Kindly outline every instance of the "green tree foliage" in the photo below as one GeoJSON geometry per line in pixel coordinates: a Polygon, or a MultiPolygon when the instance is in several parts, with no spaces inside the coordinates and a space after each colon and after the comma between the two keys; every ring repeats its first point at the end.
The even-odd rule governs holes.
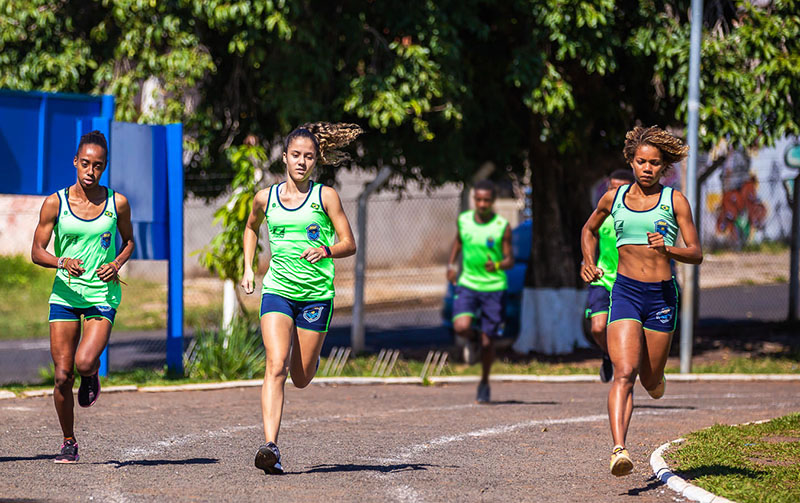
{"type": "MultiPolygon", "coordinates": [[[[118,120],[185,123],[187,187],[197,195],[213,197],[229,186],[237,171],[226,152],[253,134],[267,153],[296,125],[315,120],[358,122],[370,130],[359,139],[354,166],[390,165],[398,173],[391,187],[399,191],[413,181],[432,186],[467,179],[488,161],[496,167],[493,177],[520,176],[528,166],[532,176],[534,221],[533,265],[529,270],[529,284],[552,287],[577,285],[578,233],[589,212],[589,187],[601,176],[623,165],[621,150],[625,132],[638,122],[683,129],[686,119],[690,16],[688,0],[413,0],[409,2],[313,2],[306,0],[93,0],[84,1],[0,0],[0,87],[115,94],[118,120]]],[[[760,146],[787,134],[798,134],[800,3],[796,0],[715,0],[705,3],[700,142],[707,148],[724,139],[732,145],[760,146]]],[[[321,169],[322,181],[331,182],[336,171],[321,169]]],[[[272,170],[283,171],[279,158],[269,158],[272,170]]]]}

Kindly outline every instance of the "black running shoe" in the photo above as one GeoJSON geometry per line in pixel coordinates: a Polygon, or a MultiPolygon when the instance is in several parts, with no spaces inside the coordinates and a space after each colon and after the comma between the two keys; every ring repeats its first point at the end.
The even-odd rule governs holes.
{"type": "Polygon", "coordinates": [[[602,382],[606,383],[612,380],[613,376],[613,365],[610,359],[609,355],[604,353],[602,358],[602,362],[599,374],[602,382]]]}
{"type": "Polygon", "coordinates": [[[78,446],[77,442],[73,439],[69,439],[64,442],[61,447],[60,453],[55,457],[54,462],[57,463],[75,463],[79,460],[78,450],[78,446]]]}
{"type": "Polygon", "coordinates": [[[487,404],[491,402],[491,395],[490,386],[488,382],[480,382],[477,389],[476,398],[476,402],[480,404],[487,404]]]}
{"type": "Polygon", "coordinates": [[[255,466],[263,471],[267,474],[283,474],[284,472],[281,463],[281,456],[277,445],[272,442],[269,442],[261,446],[258,450],[255,457],[255,466]]]}
{"type": "Polygon", "coordinates": [[[96,402],[100,392],[100,382],[98,372],[91,376],[81,376],[81,381],[78,393],[78,402],[81,407],[90,407],[96,402]]]}

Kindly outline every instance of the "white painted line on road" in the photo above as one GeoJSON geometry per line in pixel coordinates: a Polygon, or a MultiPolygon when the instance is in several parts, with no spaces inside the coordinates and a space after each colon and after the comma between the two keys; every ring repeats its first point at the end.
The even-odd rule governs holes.
{"type": "MultiPolygon", "coordinates": [[[[410,486],[406,485],[398,485],[400,486],[389,487],[388,494],[393,501],[397,501],[403,503],[419,503],[424,501],[420,494],[410,486]]],[[[386,478],[387,474],[380,474],[381,478],[386,478]]]]}
{"type": "Polygon", "coordinates": [[[10,391],[4,390],[0,390],[0,400],[5,399],[15,398],[16,394],[10,391]]]}
{"type": "Polygon", "coordinates": [[[163,452],[187,445],[200,442],[204,442],[211,438],[228,437],[237,432],[258,428],[262,425],[251,425],[247,426],[242,426],[228,427],[202,433],[193,433],[181,436],[171,436],[163,440],[157,441],[150,447],[132,447],[120,449],[121,461],[127,461],[139,457],[151,456],[158,453],[163,452]]]}
{"type": "MultiPolygon", "coordinates": [[[[599,375],[584,375],[580,374],[572,375],[533,375],[511,374],[497,374],[490,376],[490,381],[499,382],[565,382],[569,383],[582,382],[600,382],[599,375]]],[[[445,383],[478,383],[481,377],[476,375],[474,376],[446,376],[430,377],[429,381],[434,384],[445,383]]]]}

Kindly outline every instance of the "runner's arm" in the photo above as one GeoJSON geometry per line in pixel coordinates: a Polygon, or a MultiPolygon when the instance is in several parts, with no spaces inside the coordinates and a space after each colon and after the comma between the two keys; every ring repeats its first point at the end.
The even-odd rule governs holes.
{"type": "Polygon", "coordinates": [[[648,233],[649,246],[670,259],[689,264],[700,264],[703,260],[703,255],[696,227],[693,221],[690,205],[683,194],[677,191],[673,191],[673,207],[677,223],[679,227],[685,246],[685,247],[666,246],[662,235],[658,233],[648,233]]]}
{"type": "Polygon", "coordinates": [[[31,259],[34,264],[49,268],[58,268],[58,258],[46,250],[52,236],[59,210],[59,202],[57,194],[52,194],[44,200],[41,208],[39,220],[34,233],[31,252],[31,259]]]}
{"type": "Polygon", "coordinates": [[[244,262],[243,277],[240,284],[246,294],[251,294],[254,290],[254,278],[253,263],[255,256],[255,252],[259,234],[259,229],[265,218],[265,212],[269,197],[270,189],[263,189],[256,193],[254,198],[251,212],[248,217],[243,234],[243,250],[244,262]]]}
{"type": "Polygon", "coordinates": [[[598,203],[597,207],[590,216],[582,229],[581,236],[581,247],[583,258],[580,274],[582,279],[586,282],[590,283],[598,279],[603,275],[603,271],[595,266],[595,255],[599,238],[598,232],[603,222],[610,214],[612,204],[616,195],[616,191],[608,191],[602,197],[598,203]]]}

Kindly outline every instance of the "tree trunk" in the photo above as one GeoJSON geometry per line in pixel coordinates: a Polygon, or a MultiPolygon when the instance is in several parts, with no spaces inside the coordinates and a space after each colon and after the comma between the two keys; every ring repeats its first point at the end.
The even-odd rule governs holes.
{"type": "Polygon", "coordinates": [[[533,287],[560,288],[565,287],[574,288],[579,286],[578,265],[580,259],[580,229],[590,210],[586,189],[588,183],[580,177],[588,178],[586,173],[579,169],[565,169],[556,151],[547,143],[540,141],[540,118],[532,116],[529,157],[532,175],[532,246],[531,261],[527,271],[526,286],[533,287]]]}

